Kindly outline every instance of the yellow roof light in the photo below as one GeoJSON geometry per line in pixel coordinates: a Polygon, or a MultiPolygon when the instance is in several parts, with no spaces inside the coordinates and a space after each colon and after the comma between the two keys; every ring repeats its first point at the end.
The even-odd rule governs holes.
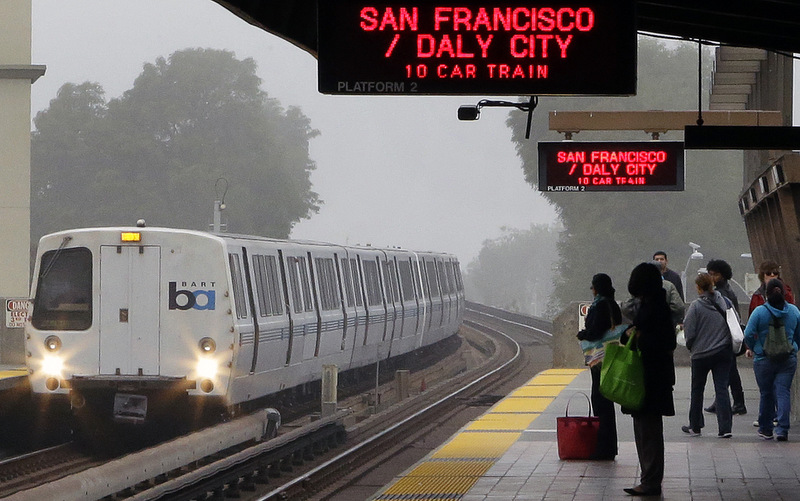
{"type": "Polygon", "coordinates": [[[121,235],[121,241],[124,242],[140,242],[141,240],[141,236],[140,232],[122,232],[121,235]]]}

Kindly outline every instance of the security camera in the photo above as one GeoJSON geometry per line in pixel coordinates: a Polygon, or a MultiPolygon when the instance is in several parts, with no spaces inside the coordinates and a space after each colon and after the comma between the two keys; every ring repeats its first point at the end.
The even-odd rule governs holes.
{"type": "Polygon", "coordinates": [[[474,105],[461,105],[458,110],[458,119],[464,121],[471,121],[478,120],[480,115],[480,111],[478,107],[474,105]]]}
{"type": "Polygon", "coordinates": [[[695,243],[691,242],[689,242],[690,247],[692,247],[693,251],[697,251],[701,246],[695,243]]]}

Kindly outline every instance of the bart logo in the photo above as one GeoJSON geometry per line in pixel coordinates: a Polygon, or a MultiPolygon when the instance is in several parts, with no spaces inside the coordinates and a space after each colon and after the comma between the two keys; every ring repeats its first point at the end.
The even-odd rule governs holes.
{"type": "Polygon", "coordinates": [[[191,309],[202,310],[215,310],[215,290],[196,290],[192,291],[185,289],[177,290],[177,282],[169,282],[169,310],[187,310],[191,309]],[[184,299],[179,304],[179,298],[184,299]]]}

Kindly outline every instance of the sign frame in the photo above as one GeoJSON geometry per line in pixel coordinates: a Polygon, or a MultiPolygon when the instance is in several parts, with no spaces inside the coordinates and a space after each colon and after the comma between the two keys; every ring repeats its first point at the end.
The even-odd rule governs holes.
{"type": "Polygon", "coordinates": [[[582,142],[567,141],[553,142],[538,142],[538,190],[545,192],[597,192],[656,191],[683,191],[685,187],[685,149],[682,141],[604,141],[582,142]]]}
{"type": "Polygon", "coordinates": [[[637,41],[635,0],[583,0],[577,4],[559,0],[490,0],[486,3],[420,0],[405,3],[382,1],[374,3],[361,0],[337,0],[318,3],[318,91],[324,94],[353,95],[590,95],[628,96],[637,94],[637,41]]]}

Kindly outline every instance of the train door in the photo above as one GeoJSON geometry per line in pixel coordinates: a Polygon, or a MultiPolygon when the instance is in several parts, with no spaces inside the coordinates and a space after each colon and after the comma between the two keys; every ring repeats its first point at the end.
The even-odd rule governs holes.
{"type": "Polygon", "coordinates": [[[99,364],[100,374],[113,375],[160,375],[160,365],[160,250],[159,246],[100,246],[100,324],[99,331],[100,343],[99,364]]]}
{"type": "Polygon", "coordinates": [[[302,360],[308,360],[314,358],[317,344],[317,333],[318,325],[312,293],[307,258],[304,254],[294,256],[286,255],[285,260],[286,272],[288,280],[290,301],[292,310],[292,319],[291,328],[292,346],[291,363],[293,364],[301,361],[297,355],[302,354],[302,360]]]}
{"type": "Polygon", "coordinates": [[[317,338],[316,355],[322,357],[341,351],[344,327],[341,295],[340,297],[339,281],[336,266],[337,254],[330,254],[321,251],[314,254],[312,264],[313,280],[311,285],[315,285],[317,301],[318,329],[319,334],[317,338]]]}
{"type": "Polygon", "coordinates": [[[397,262],[403,312],[404,320],[402,326],[401,338],[412,337],[417,333],[420,315],[419,310],[419,301],[415,289],[411,263],[411,259],[401,257],[397,262]]]}

